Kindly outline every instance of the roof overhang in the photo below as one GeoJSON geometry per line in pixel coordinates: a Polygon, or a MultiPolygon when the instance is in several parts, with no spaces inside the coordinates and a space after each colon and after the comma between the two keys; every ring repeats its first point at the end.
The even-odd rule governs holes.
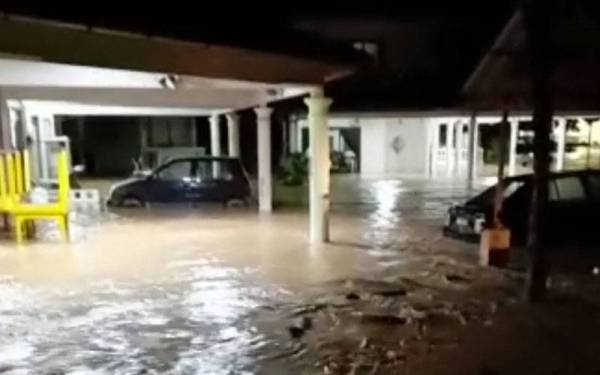
{"type": "Polygon", "coordinates": [[[204,44],[88,27],[83,25],[77,25],[10,15],[5,15],[0,21],[0,52],[25,56],[32,59],[58,63],[185,75],[279,84],[284,83],[321,84],[352,72],[353,68],[350,65],[286,55],[278,53],[261,52],[247,49],[204,44]]]}
{"type": "Polygon", "coordinates": [[[0,98],[13,102],[28,103],[37,109],[65,115],[88,114],[115,115],[199,115],[231,112],[308,94],[328,81],[351,72],[353,68],[343,64],[282,54],[168,39],[9,15],[4,15],[0,20],[0,98]]]}

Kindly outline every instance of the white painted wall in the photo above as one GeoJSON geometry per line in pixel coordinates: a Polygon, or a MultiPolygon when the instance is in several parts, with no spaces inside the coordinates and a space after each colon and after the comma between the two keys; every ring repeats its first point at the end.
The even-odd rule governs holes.
{"type": "Polygon", "coordinates": [[[427,174],[428,132],[426,120],[422,118],[394,118],[384,120],[386,133],[383,148],[385,155],[385,174],[400,174],[421,175],[425,176],[427,174]]]}
{"type": "MultiPolygon", "coordinates": [[[[361,118],[351,117],[335,117],[329,119],[329,128],[360,127],[361,135],[361,153],[360,164],[361,174],[365,176],[402,175],[412,175],[427,176],[429,167],[428,163],[429,141],[428,118],[420,117],[402,117],[361,118]]],[[[306,121],[299,121],[300,128],[306,128],[306,121]]]]}
{"type": "Polygon", "coordinates": [[[385,174],[386,170],[386,154],[384,151],[386,140],[386,125],[385,120],[379,119],[361,119],[359,123],[361,130],[361,156],[360,160],[361,166],[361,174],[367,176],[377,176],[385,174]]]}

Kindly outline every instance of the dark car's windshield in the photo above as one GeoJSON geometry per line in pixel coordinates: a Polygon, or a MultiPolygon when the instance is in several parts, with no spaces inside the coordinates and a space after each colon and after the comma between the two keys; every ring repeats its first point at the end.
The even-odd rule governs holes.
{"type": "MultiPolygon", "coordinates": [[[[467,201],[467,206],[487,207],[491,206],[494,200],[496,189],[496,185],[488,188],[478,195],[467,201]]],[[[525,184],[525,180],[519,179],[517,180],[508,180],[504,182],[503,198],[506,199],[510,197],[514,193],[522,186],[525,184]]]]}

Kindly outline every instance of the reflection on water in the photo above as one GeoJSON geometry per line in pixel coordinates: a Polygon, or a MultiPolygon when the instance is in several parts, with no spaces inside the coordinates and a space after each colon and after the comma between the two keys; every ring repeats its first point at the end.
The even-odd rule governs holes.
{"type": "Polygon", "coordinates": [[[399,197],[401,189],[401,181],[395,180],[389,181],[384,180],[373,183],[371,190],[372,190],[371,194],[375,197],[377,207],[375,212],[371,214],[371,219],[373,227],[389,227],[394,225],[398,217],[399,216],[393,213],[397,206],[396,202],[399,197]]]}
{"type": "MultiPolygon", "coordinates": [[[[329,280],[368,276],[403,262],[393,250],[381,250],[380,245],[394,241],[414,240],[415,222],[437,223],[451,199],[463,191],[409,184],[396,180],[374,181],[350,180],[348,185],[334,186],[334,239],[340,243],[311,249],[306,240],[307,217],[304,212],[282,210],[277,215],[258,218],[253,211],[214,209],[128,212],[95,225],[88,222],[76,229],[76,241],[71,245],[35,243],[17,252],[12,244],[0,244],[0,337],[0,371],[12,374],[54,373],[85,374],[135,374],[150,373],[205,374],[260,373],[263,365],[257,358],[268,358],[284,349],[289,342],[285,322],[263,317],[261,307],[298,301],[300,292],[305,286],[329,280]],[[355,242],[367,243],[357,248],[355,242]]],[[[291,372],[285,363],[275,373],[291,372]]]]}
{"type": "Polygon", "coordinates": [[[277,291],[257,284],[247,275],[239,274],[238,270],[213,264],[199,265],[168,265],[173,271],[169,277],[161,277],[156,281],[142,281],[118,282],[104,280],[66,289],[57,287],[28,287],[14,280],[3,280],[0,287],[3,298],[0,303],[0,364],[5,368],[26,373],[31,369],[44,369],[50,373],[61,373],[71,371],[101,370],[107,373],[140,373],[148,369],[181,373],[229,374],[253,369],[253,360],[269,342],[252,323],[247,314],[271,298],[277,298],[277,291]]]}

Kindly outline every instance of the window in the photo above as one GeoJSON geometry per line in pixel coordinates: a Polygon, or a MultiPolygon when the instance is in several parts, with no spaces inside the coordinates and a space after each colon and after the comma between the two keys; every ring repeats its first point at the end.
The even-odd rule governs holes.
{"type": "Polygon", "coordinates": [[[159,171],[158,175],[160,179],[167,180],[173,180],[190,179],[192,175],[192,163],[189,161],[178,161],[170,164],[163,169],[159,171]]]}
{"type": "Polygon", "coordinates": [[[238,171],[234,167],[234,163],[224,160],[202,160],[198,161],[197,168],[196,177],[201,181],[221,180],[226,181],[230,181],[234,180],[238,171]]]}
{"type": "Polygon", "coordinates": [[[439,147],[445,147],[447,142],[447,136],[448,126],[445,124],[440,124],[439,127],[439,140],[438,138],[439,143],[439,147]]]}
{"type": "Polygon", "coordinates": [[[563,177],[555,180],[555,185],[557,194],[553,192],[553,188],[549,192],[549,199],[552,200],[570,201],[571,200],[581,200],[585,199],[585,194],[583,186],[580,177],[563,177]]]}

